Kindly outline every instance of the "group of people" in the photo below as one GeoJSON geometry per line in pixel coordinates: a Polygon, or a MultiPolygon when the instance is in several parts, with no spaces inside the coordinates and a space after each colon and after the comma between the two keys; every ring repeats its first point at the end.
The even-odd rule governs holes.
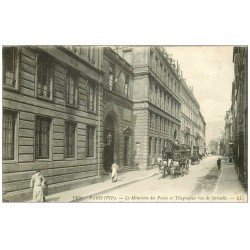
{"type": "MultiPolygon", "coordinates": [[[[35,174],[31,177],[30,184],[30,189],[33,194],[33,202],[45,202],[45,195],[47,188],[47,182],[45,178],[41,173],[41,171],[42,170],[38,169],[35,174]]],[[[119,168],[116,161],[115,160],[111,167],[111,178],[112,182],[117,182],[118,170],[119,168]]]]}

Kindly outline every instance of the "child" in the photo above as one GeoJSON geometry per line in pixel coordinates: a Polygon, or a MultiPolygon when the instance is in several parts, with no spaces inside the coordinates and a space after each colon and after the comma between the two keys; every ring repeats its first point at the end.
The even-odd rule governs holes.
{"type": "Polygon", "coordinates": [[[31,177],[30,186],[32,192],[33,190],[33,202],[43,202],[45,199],[43,192],[44,182],[45,184],[45,178],[42,176],[41,171],[42,170],[36,170],[36,173],[31,177]]]}
{"type": "Polygon", "coordinates": [[[112,172],[111,179],[112,177],[112,182],[117,182],[117,176],[118,164],[117,166],[116,162],[115,160],[111,167],[112,172]]]}

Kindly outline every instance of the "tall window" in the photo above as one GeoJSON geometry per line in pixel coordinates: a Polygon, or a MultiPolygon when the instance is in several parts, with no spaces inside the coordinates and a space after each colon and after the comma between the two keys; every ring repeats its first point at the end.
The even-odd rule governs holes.
{"type": "Polygon", "coordinates": [[[149,101],[152,102],[153,102],[153,85],[150,81],[149,86],[149,101]]]}
{"type": "Polygon", "coordinates": [[[155,57],[155,72],[158,76],[158,59],[159,58],[155,57]]]}
{"type": "Polygon", "coordinates": [[[154,149],[154,153],[157,154],[157,138],[155,138],[154,149]]]}
{"type": "Polygon", "coordinates": [[[52,93],[53,79],[53,75],[52,73],[53,71],[51,62],[47,56],[38,54],[37,63],[37,96],[50,99],[52,98],[52,93]]]}
{"type": "Polygon", "coordinates": [[[159,87],[155,86],[155,99],[154,97],[155,103],[153,104],[158,105],[158,88],[159,87]]]}
{"type": "Polygon", "coordinates": [[[11,47],[4,47],[3,50],[3,85],[13,88],[15,88],[17,84],[17,78],[18,72],[17,74],[18,66],[17,68],[18,62],[18,53],[17,48],[11,47]]]}
{"type": "Polygon", "coordinates": [[[88,82],[88,87],[87,85],[88,90],[87,97],[87,103],[88,111],[96,111],[96,87],[94,83],[90,82],[88,82]]]}
{"type": "Polygon", "coordinates": [[[129,95],[129,77],[127,74],[125,77],[125,83],[124,88],[125,96],[128,97],[129,95]]]}
{"type": "Polygon", "coordinates": [[[16,115],[15,112],[4,110],[3,113],[3,159],[6,160],[14,160],[14,155],[15,137],[15,119],[16,115]]]}
{"type": "Polygon", "coordinates": [[[153,113],[149,112],[149,127],[151,130],[152,126],[152,114],[153,113]]]}
{"type": "Polygon", "coordinates": [[[113,86],[115,79],[115,69],[114,65],[110,63],[109,66],[109,86],[110,90],[113,90],[113,86]]]}
{"type": "Polygon", "coordinates": [[[67,158],[71,158],[75,157],[75,127],[76,127],[75,123],[67,122],[65,122],[65,157],[67,158]]]}
{"type": "Polygon", "coordinates": [[[154,60],[154,54],[152,50],[150,50],[150,63],[151,69],[155,70],[154,69],[154,63],[155,65],[154,60]]]}
{"type": "Polygon", "coordinates": [[[89,46],[88,49],[88,58],[89,62],[92,62],[90,63],[95,64],[95,52],[96,48],[93,46],[89,46]]]}
{"type": "Polygon", "coordinates": [[[76,75],[72,72],[68,70],[66,73],[66,104],[73,106],[77,106],[77,79],[76,75]]]}
{"type": "Polygon", "coordinates": [[[87,157],[93,157],[94,155],[94,145],[95,139],[94,141],[95,135],[95,127],[93,126],[87,126],[87,148],[86,146],[87,152],[87,157]]]}
{"type": "Polygon", "coordinates": [[[42,117],[36,117],[35,137],[35,155],[36,159],[47,159],[49,158],[50,140],[50,129],[51,119],[42,117]]]}
{"type": "Polygon", "coordinates": [[[123,51],[123,58],[130,64],[132,64],[132,50],[125,50],[127,51],[123,51]]]}
{"type": "Polygon", "coordinates": [[[152,153],[152,137],[149,137],[149,155],[153,154],[152,153]]]}

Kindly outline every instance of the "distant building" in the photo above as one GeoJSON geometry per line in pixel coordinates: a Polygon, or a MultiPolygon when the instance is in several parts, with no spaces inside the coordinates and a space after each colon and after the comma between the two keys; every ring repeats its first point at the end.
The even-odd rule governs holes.
{"type": "Polygon", "coordinates": [[[209,149],[209,153],[212,153],[219,154],[219,144],[218,140],[210,140],[209,143],[208,147],[209,149]]]}

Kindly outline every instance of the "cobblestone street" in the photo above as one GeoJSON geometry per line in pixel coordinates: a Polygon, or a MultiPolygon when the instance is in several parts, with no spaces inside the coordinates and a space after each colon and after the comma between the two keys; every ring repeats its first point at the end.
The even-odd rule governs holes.
{"type": "MultiPolygon", "coordinates": [[[[87,199],[83,200],[83,202],[89,201],[94,202],[102,202],[107,198],[112,202],[153,202],[151,201],[160,202],[179,202],[186,201],[191,202],[202,201],[207,202],[214,201],[212,202],[229,201],[240,201],[236,198],[240,196],[246,201],[246,196],[240,186],[237,179],[233,180],[236,182],[236,186],[232,186],[233,190],[227,187],[227,197],[223,192],[219,192],[220,186],[224,185],[224,181],[221,185],[221,175],[225,166],[228,170],[227,166],[223,161],[222,166],[222,172],[217,169],[216,161],[219,156],[209,156],[201,161],[201,163],[196,165],[191,165],[189,174],[182,177],[178,177],[172,180],[169,176],[164,179],[158,174],[150,178],[107,192],[105,192],[100,195],[94,195],[87,199]]],[[[229,168],[234,170],[234,166],[230,164],[229,168]]]]}

